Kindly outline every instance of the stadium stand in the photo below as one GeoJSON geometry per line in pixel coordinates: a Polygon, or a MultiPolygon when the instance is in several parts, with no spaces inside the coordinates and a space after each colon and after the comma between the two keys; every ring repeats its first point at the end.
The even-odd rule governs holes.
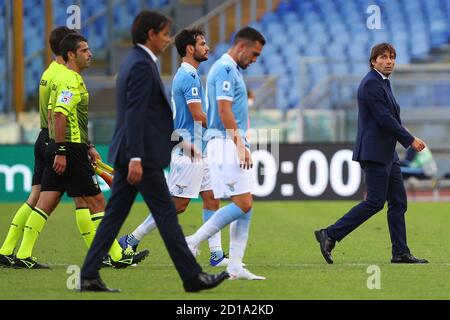
{"type": "MultiPolygon", "coordinates": [[[[250,75],[261,75],[274,74],[280,76],[278,87],[279,94],[278,105],[281,109],[290,109],[299,105],[299,90],[292,90],[293,87],[299,88],[300,66],[300,57],[326,57],[330,63],[309,67],[306,71],[307,83],[306,92],[310,91],[327,76],[333,74],[348,74],[361,75],[367,71],[367,57],[373,44],[384,41],[393,42],[398,52],[397,64],[404,64],[414,62],[428,61],[431,50],[448,45],[450,32],[450,0],[406,0],[392,1],[382,0],[378,1],[358,0],[349,1],[345,0],[327,1],[305,0],[283,0],[275,12],[265,14],[260,20],[250,25],[260,30],[266,35],[268,43],[258,64],[246,73],[250,75]],[[370,17],[358,14],[367,10],[371,4],[378,4],[382,13],[382,30],[371,30],[367,28],[365,18],[370,17]],[[346,61],[341,63],[333,62],[340,59],[346,61]]],[[[425,96],[422,92],[416,92],[412,98],[410,94],[399,95],[399,100],[406,102],[406,107],[422,104],[425,96]]],[[[438,105],[448,105],[450,95],[447,86],[443,88],[436,87],[431,90],[437,90],[438,105]]],[[[215,48],[214,57],[220,56],[226,44],[220,44],[215,48]]],[[[208,65],[204,65],[201,70],[205,74],[208,65]]]]}
{"type": "MultiPolygon", "coordinates": [[[[28,0],[23,2],[23,16],[25,71],[25,90],[27,98],[35,96],[37,92],[37,87],[44,65],[44,54],[45,42],[43,38],[45,31],[45,0],[28,0]]],[[[106,10],[108,1],[104,0],[91,1],[85,0],[78,1],[66,0],[52,0],[53,7],[54,25],[66,25],[68,16],[67,8],[75,3],[79,3],[81,11],[81,15],[82,33],[89,39],[90,45],[98,57],[104,57],[108,42],[106,10]]],[[[125,1],[121,0],[116,2],[113,8],[114,12],[113,27],[114,32],[124,30],[128,30],[134,17],[143,5],[147,8],[161,9],[169,4],[170,0],[133,0],[125,1]]],[[[5,10],[5,6],[0,6],[0,43],[5,43],[5,10]]],[[[4,78],[6,63],[5,57],[6,53],[5,46],[1,46],[0,51],[0,79],[4,78]]],[[[5,104],[6,84],[1,80],[0,87],[0,112],[5,111],[5,104]]]]}
{"type": "MultiPolygon", "coordinates": [[[[5,110],[6,86],[5,80],[6,70],[6,48],[3,44],[0,48],[0,113],[5,110]]],[[[6,43],[6,31],[7,29],[5,23],[5,6],[0,6],[0,43],[6,43]]]]}
{"type": "MultiPolygon", "coordinates": [[[[304,73],[309,81],[304,81],[304,92],[310,92],[330,74],[343,74],[362,75],[367,69],[367,54],[373,44],[382,41],[393,42],[398,52],[397,64],[429,61],[432,50],[448,45],[450,32],[450,0],[402,0],[394,1],[344,0],[328,1],[306,0],[282,0],[275,11],[265,14],[260,20],[251,22],[252,26],[262,31],[268,39],[264,54],[255,66],[244,72],[250,76],[278,75],[280,79],[278,85],[278,108],[285,110],[298,106],[301,96],[300,92],[291,88],[300,88],[300,57],[325,57],[330,62],[323,64],[305,67],[304,73]],[[361,15],[371,4],[378,4],[382,13],[382,30],[371,30],[367,28],[365,19],[370,15],[361,15]],[[335,62],[338,60],[346,60],[346,62],[335,62]],[[349,57],[353,63],[347,62],[349,57]]],[[[26,69],[26,97],[36,94],[36,84],[44,65],[43,55],[44,43],[42,36],[44,32],[44,0],[24,0],[24,29],[26,69]]],[[[106,15],[108,0],[89,1],[83,0],[76,2],[80,5],[82,17],[82,32],[88,39],[98,59],[104,57],[108,46],[107,23],[106,15]]],[[[170,4],[170,0],[120,0],[115,2],[113,9],[113,30],[117,34],[129,29],[132,20],[143,4],[148,8],[161,9],[170,4]]],[[[450,100],[448,86],[435,86],[416,90],[414,94],[398,92],[397,96],[404,107],[421,106],[429,94],[428,90],[433,90],[436,98],[433,102],[435,106],[446,106],[450,100]]],[[[66,24],[68,7],[73,4],[73,0],[52,0],[55,25],[66,24]]],[[[209,61],[201,65],[200,72],[205,75],[212,64],[227,48],[227,43],[221,43],[215,47],[209,61]]],[[[5,73],[5,51],[3,46],[0,50],[0,77],[5,73]]],[[[2,83],[0,87],[0,111],[5,108],[4,101],[6,86],[2,83]]],[[[4,25],[5,12],[0,11],[0,25],[4,25]]],[[[0,38],[4,43],[5,35],[4,28],[0,28],[0,38]]]]}

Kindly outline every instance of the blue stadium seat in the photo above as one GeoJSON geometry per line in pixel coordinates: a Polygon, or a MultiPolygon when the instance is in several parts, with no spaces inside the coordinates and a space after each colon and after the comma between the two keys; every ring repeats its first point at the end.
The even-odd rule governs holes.
{"type": "MultiPolygon", "coordinates": [[[[450,37],[450,0],[303,0],[282,0],[274,12],[263,15],[259,21],[253,21],[249,24],[264,33],[268,41],[259,62],[245,71],[245,75],[277,74],[292,83],[300,83],[300,57],[323,57],[332,61],[327,65],[319,65],[307,69],[307,87],[312,88],[332,73],[348,73],[361,76],[367,72],[367,57],[373,44],[386,41],[393,43],[397,50],[397,63],[402,64],[417,60],[427,59],[432,49],[448,45],[450,37]],[[382,14],[382,30],[369,30],[366,25],[366,8],[373,4],[380,6],[382,14]],[[332,60],[347,59],[352,63],[342,64],[332,60]]],[[[44,66],[39,54],[43,50],[45,41],[41,38],[44,32],[43,5],[46,0],[26,0],[24,4],[24,36],[25,42],[24,53],[27,61],[26,90],[27,94],[36,94],[37,85],[44,66]]],[[[141,0],[128,0],[116,4],[113,9],[114,31],[129,30],[132,20],[141,8],[141,0]]],[[[86,35],[94,52],[105,50],[109,41],[106,28],[107,20],[103,17],[86,26],[82,25],[82,33],[86,35]]],[[[108,0],[80,0],[82,11],[82,23],[106,8],[108,0]]],[[[70,0],[52,0],[55,25],[65,25],[67,17],[66,8],[76,1],[70,0]]],[[[298,104],[294,100],[299,98],[299,94],[292,90],[288,91],[280,85],[279,96],[281,108],[288,108],[298,104]]],[[[228,42],[217,45],[209,60],[201,64],[199,72],[205,75],[217,58],[229,48],[228,42]]],[[[169,4],[169,0],[144,0],[146,8],[161,8],[169,4]]],[[[436,89],[436,102],[448,97],[443,89],[436,89]]],[[[415,97],[404,97],[416,106],[424,95],[419,93],[415,97]]],[[[0,76],[4,70],[5,54],[0,47],[0,76]]],[[[0,82],[0,111],[4,97],[4,84],[0,82]]],[[[0,19],[0,43],[4,42],[4,33],[0,19]]]]}
{"type": "MultiPolygon", "coordinates": [[[[318,65],[307,70],[308,85],[311,89],[331,73],[343,74],[347,73],[362,77],[368,71],[367,58],[371,48],[374,44],[382,42],[392,42],[397,50],[397,63],[402,64],[409,63],[414,59],[420,60],[427,59],[431,49],[437,47],[448,44],[450,35],[450,1],[444,0],[400,0],[396,1],[384,0],[337,0],[329,1],[307,0],[282,0],[275,13],[266,14],[260,21],[264,28],[265,34],[269,42],[263,52],[262,64],[266,67],[267,72],[280,74],[284,68],[270,62],[273,56],[280,54],[285,62],[286,75],[295,79],[299,78],[296,66],[298,60],[293,58],[295,54],[310,57],[327,57],[331,59],[350,59],[353,63],[332,63],[328,66],[318,65]],[[368,6],[374,4],[381,8],[382,16],[382,30],[369,30],[366,25],[367,16],[361,13],[365,13],[368,6]],[[280,34],[280,27],[285,29],[280,34]]],[[[279,90],[280,107],[285,107],[293,104],[291,100],[295,99],[296,95],[288,92],[288,99],[282,99],[283,90],[279,90]]],[[[416,105],[424,94],[414,98],[416,105]]],[[[350,86],[345,94],[350,96],[352,88],[350,86]]],[[[285,85],[287,80],[282,80],[281,84],[285,85]]]]}
{"type": "MultiPolygon", "coordinates": [[[[6,109],[5,101],[6,95],[6,82],[4,79],[6,72],[6,53],[5,48],[3,44],[0,48],[0,113],[6,109]]],[[[6,38],[5,27],[4,29],[5,23],[5,6],[0,6],[0,43],[5,43],[6,38]]]]}

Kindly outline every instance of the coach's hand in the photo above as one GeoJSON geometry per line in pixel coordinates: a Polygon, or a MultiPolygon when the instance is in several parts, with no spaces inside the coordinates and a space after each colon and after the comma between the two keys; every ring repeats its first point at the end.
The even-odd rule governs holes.
{"type": "Polygon", "coordinates": [[[96,147],[90,147],[87,152],[91,162],[94,163],[98,160],[100,161],[102,160],[100,155],[96,149],[94,148],[96,147]]]}
{"type": "Polygon", "coordinates": [[[127,180],[129,184],[134,185],[140,183],[143,174],[143,170],[142,166],[141,161],[137,160],[131,160],[129,163],[128,173],[127,180]]]}
{"type": "Polygon", "coordinates": [[[66,169],[66,156],[64,155],[55,155],[54,161],[53,168],[56,173],[60,175],[64,173],[66,169]]]}
{"type": "Polygon", "coordinates": [[[426,146],[425,142],[419,138],[415,137],[414,141],[412,142],[411,147],[417,152],[419,152],[423,150],[426,146]]]}

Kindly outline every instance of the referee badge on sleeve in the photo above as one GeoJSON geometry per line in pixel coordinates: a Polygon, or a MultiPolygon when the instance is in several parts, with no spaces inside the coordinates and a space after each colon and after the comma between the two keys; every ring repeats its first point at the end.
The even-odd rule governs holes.
{"type": "Polygon", "coordinates": [[[65,91],[62,91],[58,98],[58,102],[60,102],[66,104],[70,103],[71,99],[72,100],[73,95],[74,94],[69,91],[63,90],[65,91]]]}

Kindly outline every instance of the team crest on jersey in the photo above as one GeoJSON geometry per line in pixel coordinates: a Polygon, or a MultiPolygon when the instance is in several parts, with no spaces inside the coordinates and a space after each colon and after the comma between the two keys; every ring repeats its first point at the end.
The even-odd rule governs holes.
{"type": "Polygon", "coordinates": [[[197,87],[193,87],[191,91],[192,92],[192,96],[198,96],[198,88],[197,87]]]}
{"type": "Polygon", "coordinates": [[[231,192],[234,192],[235,191],[235,187],[234,187],[237,182],[232,182],[227,184],[226,184],[229,188],[231,192]]]}
{"type": "Polygon", "coordinates": [[[182,194],[184,191],[184,189],[188,186],[184,186],[176,184],[176,185],[178,189],[178,194],[182,194]]]}
{"type": "Polygon", "coordinates": [[[231,83],[229,81],[225,81],[223,82],[223,86],[222,88],[224,92],[229,92],[231,87],[231,83]]]}
{"type": "Polygon", "coordinates": [[[59,102],[66,104],[70,103],[71,99],[72,100],[73,95],[74,94],[69,91],[62,91],[58,99],[58,103],[59,102]]]}

